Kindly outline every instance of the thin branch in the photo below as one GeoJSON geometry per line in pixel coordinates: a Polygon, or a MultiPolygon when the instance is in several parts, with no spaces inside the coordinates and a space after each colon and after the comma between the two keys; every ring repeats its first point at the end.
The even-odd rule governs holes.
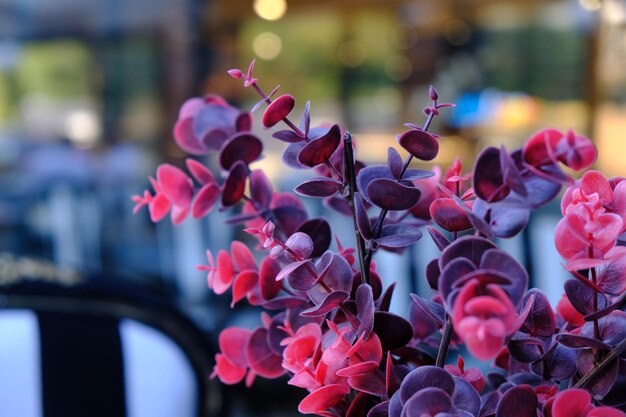
{"type": "Polygon", "coordinates": [[[446,320],[444,324],[442,338],[439,347],[436,362],[436,366],[442,368],[444,365],[446,360],[453,331],[453,328],[450,317],[446,314],[446,320]]]}
{"type": "Polygon", "coordinates": [[[358,228],[355,206],[355,193],[357,192],[356,179],[356,172],[354,162],[354,157],[352,145],[352,139],[350,133],[346,132],[344,136],[344,153],[345,175],[348,186],[348,195],[346,199],[352,213],[353,223],[361,272],[361,282],[368,284],[370,284],[370,279],[369,268],[366,269],[366,265],[364,257],[365,253],[365,242],[358,228]]]}
{"type": "Polygon", "coordinates": [[[616,346],[611,350],[607,356],[590,371],[581,378],[572,388],[583,388],[588,384],[595,378],[601,374],[607,366],[608,366],[622,354],[626,349],[626,339],[624,339],[616,346]]]}

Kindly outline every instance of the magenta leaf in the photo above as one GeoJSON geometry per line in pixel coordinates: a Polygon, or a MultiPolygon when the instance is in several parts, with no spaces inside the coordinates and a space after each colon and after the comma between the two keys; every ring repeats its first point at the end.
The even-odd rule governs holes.
{"type": "Polygon", "coordinates": [[[305,137],[307,137],[309,132],[310,126],[310,110],[311,104],[308,100],[305,104],[301,118],[299,124],[299,129],[303,132],[305,137]]]}
{"type": "Polygon", "coordinates": [[[239,273],[235,278],[233,282],[233,289],[232,287],[233,298],[231,304],[231,309],[238,302],[245,297],[247,293],[253,290],[259,279],[257,271],[246,270],[239,273]]]}
{"type": "Polygon", "coordinates": [[[249,112],[241,112],[237,117],[236,121],[235,122],[236,131],[239,132],[251,131],[252,129],[252,114],[249,112]]]}
{"type": "Polygon", "coordinates": [[[328,197],[333,195],[343,188],[343,184],[340,182],[334,179],[326,177],[318,177],[306,181],[297,186],[294,190],[297,193],[304,196],[315,197],[328,197]]]}
{"type": "Polygon", "coordinates": [[[179,119],[176,123],[173,131],[173,135],[176,143],[183,151],[193,155],[203,155],[208,153],[204,146],[199,142],[194,133],[193,126],[193,118],[187,118],[179,119]]]}
{"type": "Polygon", "coordinates": [[[246,181],[248,174],[248,170],[246,166],[242,161],[238,161],[233,165],[225,182],[222,194],[222,206],[227,207],[234,205],[242,199],[245,189],[246,181]]]}
{"type": "Polygon", "coordinates": [[[236,366],[241,367],[247,367],[246,349],[252,334],[250,330],[238,327],[230,327],[223,330],[220,334],[218,340],[219,346],[222,353],[225,356],[236,366]]]}
{"type": "Polygon", "coordinates": [[[370,374],[360,374],[360,375],[349,376],[348,382],[351,387],[359,391],[367,393],[374,396],[382,398],[386,395],[386,389],[384,379],[380,377],[374,377],[370,374]]]}
{"type": "Polygon", "coordinates": [[[323,162],[331,157],[340,144],[341,134],[339,126],[335,124],[330,128],[326,134],[305,144],[297,155],[297,161],[304,166],[313,167],[323,163],[323,162]]]}
{"type": "Polygon", "coordinates": [[[220,189],[218,185],[214,183],[209,183],[200,189],[194,199],[192,206],[192,216],[195,218],[200,218],[208,214],[212,210],[220,195],[220,189]]]}
{"type": "Polygon", "coordinates": [[[340,402],[351,390],[348,386],[340,384],[330,384],[317,389],[311,393],[301,401],[298,407],[299,413],[308,414],[318,413],[324,411],[340,402]]]}
{"type": "Polygon", "coordinates": [[[439,149],[439,143],[434,137],[434,136],[427,132],[422,130],[411,129],[397,136],[398,143],[406,150],[418,159],[425,161],[429,161],[433,159],[437,156],[439,149]]]}
{"type": "Polygon", "coordinates": [[[471,228],[472,224],[468,218],[466,210],[459,206],[453,198],[438,198],[431,203],[429,210],[431,217],[439,226],[448,231],[456,232],[466,230],[471,228]]]}
{"type": "Polygon", "coordinates": [[[162,191],[168,199],[176,206],[183,208],[190,206],[194,191],[193,190],[193,185],[190,178],[180,169],[170,164],[161,164],[157,170],[157,179],[162,191]]]}
{"type": "Polygon", "coordinates": [[[189,158],[185,161],[188,169],[193,177],[197,181],[202,185],[213,184],[217,183],[214,176],[210,170],[206,166],[199,162],[193,159],[189,158]]]}
{"type": "Polygon", "coordinates": [[[262,118],[262,124],[264,128],[270,128],[288,116],[295,106],[295,101],[294,97],[288,94],[284,94],[275,99],[267,108],[264,112],[262,118]]]}
{"type": "Polygon", "coordinates": [[[280,291],[282,286],[281,283],[276,280],[276,278],[281,269],[279,262],[273,258],[265,257],[260,266],[259,277],[259,283],[262,297],[266,300],[270,300],[277,296],[280,291]]]}

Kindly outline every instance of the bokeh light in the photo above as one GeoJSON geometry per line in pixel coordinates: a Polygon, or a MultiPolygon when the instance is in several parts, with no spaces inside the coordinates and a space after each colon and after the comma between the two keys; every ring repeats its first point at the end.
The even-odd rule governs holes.
{"type": "Polygon", "coordinates": [[[255,37],[252,44],[253,50],[256,56],[264,60],[272,60],[276,58],[280,53],[282,49],[282,42],[280,37],[274,33],[270,32],[263,32],[255,37]]]}
{"type": "Polygon", "coordinates": [[[255,0],[253,4],[253,9],[257,15],[263,19],[273,21],[278,20],[284,16],[287,10],[287,5],[286,0],[255,0]]]}

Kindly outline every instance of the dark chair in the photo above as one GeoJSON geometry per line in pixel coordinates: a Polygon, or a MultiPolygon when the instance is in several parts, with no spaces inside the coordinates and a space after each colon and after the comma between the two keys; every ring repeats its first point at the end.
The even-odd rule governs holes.
{"type": "MultiPolygon", "coordinates": [[[[132,288],[105,277],[83,280],[74,275],[20,277],[0,262],[0,417],[203,417],[221,414],[221,397],[218,384],[209,381],[212,353],[204,334],[166,298],[144,288],[132,288]]],[[[29,276],[38,269],[31,266],[29,276]]]]}

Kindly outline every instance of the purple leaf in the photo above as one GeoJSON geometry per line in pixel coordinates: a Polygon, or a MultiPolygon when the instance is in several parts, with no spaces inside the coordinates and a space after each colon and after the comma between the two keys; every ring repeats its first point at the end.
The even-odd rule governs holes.
{"type": "Polygon", "coordinates": [[[372,239],[373,235],[371,224],[369,217],[360,195],[356,194],[354,200],[354,206],[357,226],[361,235],[364,239],[368,240],[372,239]]]}
{"type": "Polygon", "coordinates": [[[305,210],[299,207],[285,205],[276,208],[271,211],[280,225],[281,229],[288,235],[295,233],[303,222],[307,220],[307,214],[305,210]]]}
{"type": "Polygon", "coordinates": [[[254,135],[247,132],[234,135],[230,138],[222,148],[219,158],[221,167],[226,170],[230,170],[233,165],[238,161],[242,161],[247,165],[258,159],[262,152],[263,148],[262,142],[254,135]]]}
{"type": "Polygon", "coordinates": [[[389,417],[389,401],[385,401],[376,405],[372,408],[370,410],[367,415],[367,417],[389,417]]]}
{"type": "Polygon", "coordinates": [[[348,204],[345,199],[337,196],[332,196],[324,199],[323,203],[326,207],[330,208],[343,215],[347,216],[351,216],[352,212],[348,204]]]}
{"type": "Polygon", "coordinates": [[[500,164],[504,183],[512,190],[523,197],[527,197],[527,191],[522,177],[512,157],[503,144],[500,150],[500,164]]]}
{"type": "Polygon", "coordinates": [[[273,133],[272,136],[273,137],[284,142],[291,143],[296,143],[304,141],[304,138],[300,136],[294,132],[290,130],[282,130],[273,133]]]}
{"type": "Polygon", "coordinates": [[[427,304],[427,300],[422,299],[413,294],[411,294],[414,300],[409,309],[409,319],[413,329],[413,337],[417,339],[425,339],[433,334],[439,327],[439,323],[434,317],[435,315],[427,304]]]}
{"type": "Polygon", "coordinates": [[[463,279],[468,274],[476,270],[474,263],[463,257],[459,257],[454,259],[446,265],[439,276],[437,287],[443,299],[446,300],[452,291],[455,284],[458,280],[463,279]]]}
{"type": "Polygon", "coordinates": [[[558,334],[557,337],[557,341],[567,347],[574,348],[590,348],[610,350],[610,346],[603,342],[594,338],[579,335],[571,334],[558,334]]]}
{"type": "Polygon", "coordinates": [[[430,317],[435,321],[441,325],[443,325],[445,318],[445,312],[443,306],[433,301],[428,300],[421,297],[415,294],[410,294],[413,300],[415,305],[418,305],[423,312],[430,317]]]}
{"type": "Polygon", "coordinates": [[[535,417],[537,414],[537,409],[538,399],[533,389],[528,385],[518,385],[506,391],[498,403],[495,416],[498,417],[535,417]]]}
{"type": "Polygon", "coordinates": [[[283,285],[275,279],[282,269],[278,261],[267,256],[261,263],[259,273],[259,284],[262,297],[266,300],[271,300],[279,293],[283,285]]]}
{"type": "Polygon", "coordinates": [[[384,311],[388,312],[390,307],[391,299],[395,288],[396,282],[392,282],[387,288],[382,296],[379,300],[379,311],[384,311]]]}
{"type": "Polygon", "coordinates": [[[336,308],[349,298],[349,293],[342,291],[333,291],[324,298],[321,303],[315,306],[308,309],[302,311],[300,315],[304,317],[312,317],[325,315],[331,311],[336,308]]]}
{"type": "Polygon", "coordinates": [[[499,249],[490,249],[485,251],[480,264],[480,269],[487,269],[505,271],[507,278],[509,278],[510,284],[505,284],[504,288],[512,299],[514,305],[518,305],[528,285],[528,275],[525,269],[510,255],[506,252],[499,249]]]}
{"type": "Polygon", "coordinates": [[[262,170],[253,170],[250,176],[250,191],[252,200],[258,204],[258,207],[265,208],[269,207],[270,205],[273,193],[273,189],[271,184],[269,180],[265,174],[262,170]]]}
{"type": "Polygon", "coordinates": [[[530,363],[541,358],[542,355],[540,349],[543,349],[543,342],[535,339],[527,338],[522,339],[514,339],[508,342],[507,346],[511,355],[514,359],[523,363],[530,363]]]}
{"type": "Polygon", "coordinates": [[[343,188],[343,184],[340,182],[331,178],[325,177],[318,177],[306,181],[297,186],[294,190],[297,193],[304,196],[315,197],[328,197],[333,195],[343,188]]]}
{"type": "Polygon", "coordinates": [[[469,229],[473,226],[467,215],[468,207],[463,207],[464,203],[459,204],[452,198],[436,198],[431,204],[429,210],[431,217],[439,226],[448,231],[456,232],[469,229]]]}
{"type": "Polygon", "coordinates": [[[286,347],[281,345],[281,341],[290,335],[284,330],[284,323],[283,323],[285,315],[281,313],[273,317],[270,326],[268,327],[267,340],[268,345],[276,355],[281,355],[286,347]]]}
{"type": "Polygon", "coordinates": [[[387,351],[388,350],[392,351],[400,348],[406,345],[411,340],[413,332],[410,323],[400,316],[387,312],[379,311],[375,313],[374,322],[374,331],[380,339],[383,350],[387,351]]]}
{"type": "Polygon", "coordinates": [[[369,200],[366,191],[369,185],[373,180],[381,178],[393,179],[393,176],[390,171],[388,165],[375,165],[366,167],[360,170],[357,175],[357,186],[359,191],[361,195],[368,203],[373,205],[373,202],[369,200]]]}
{"type": "Polygon", "coordinates": [[[434,172],[428,170],[414,169],[408,169],[403,176],[402,179],[407,181],[411,181],[423,179],[428,178],[434,176],[434,172]]]}
{"type": "Polygon", "coordinates": [[[490,249],[494,249],[497,247],[490,241],[481,237],[469,236],[464,236],[451,243],[442,253],[441,257],[439,259],[440,268],[442,269],[451,261],[459,257],[464,257],[470,260],[474,265],[479,266],[485,252],[490,249]]]}
{"type": "Polygon", "coordinates": [[[533,305],[529,314],[524,323],[524,327],[528,330],[529,334],[533,336],[544,337],[549,337],[553,335],[556,323],[554,314],[550,303],[545,294],[538,289],[534,288],[527,292],[523,299],[523,304],[533,295],[535,296],[533,305]]]}
{"type": "Polygon", "coordinates": [[[408,246],[414,243],[420,239],[423,233],[418,228],[411,226],[400,224],[387,224],[383,226],[382,232],[382,236],[374,240],[381,246],[387,248],[399,248],[408,246]]]}
{"type": "Polygon", "coordinates": [[[407,210],[414,206],[418,201],[421,194],[420,190],[412,186],[404,185],[395,180],[383,178],[378,178],[370,182],[367,187],[366,193],[370,201],[379,207],[389,210],[407,210]]]}
{"type": "Polygon", "coordinates": [[[488,202],[498,201],[504,198],[510,192],[510,188],[504,184],[503,176],[500,163],[500,149],[493,147],[487,147],[481,152],[477,158],[473,174],[473,186],[475,194],[480,198],[488,202]]]}
{"type": "Polygon", "coordinates": [[[267,342],[267,329],[263,328],[257,328],[250,337],[246,352],[248,363],[252,370],[259,375],[265,378],[275,378],[285,373],[282,367],[282,356],[278,355],[272,351],[267,342]]]}
{"type": "Polygon", "coordinates": [[[308,301],[298,297],[285,296],[275,298],[263,304],[263,308],[270,310],[281,310],[297,308],[310,305],[308,301]]]}
{"type": "Polygon", "coordinates": [[[438,280],[441,273],[439,269],[439,264],[437,258],[433,259],[427,264],[425,274],[426,274],[426,278],[431,288],[436,291],[438,290],[438,280]]]}
{"type": "Polygon", "coordinates": [[[479,394],[473,386],[462,378],[457,377],[453,377],[455,385],[455,391],[452,397],[452,401],[455,407],[461,410],[467,411],[472,416],[476,416],[480,410],[481,402],[481,398],[479,394]]]}
{"type": "MultiPolygon", "coordinates": [[[[597,377],[593,378],[587,386],[596,400],[602,400],[612,388],[616,381],[620,366],[620,360],[617,358],[609,364],[597,377]]],[[[579,352],[576,359],[576,364],[579,372],[582,376],[588,373],[595,367],[595,356],[592,350],[584,350],[579,352]]]]}
{"type": "Polygon", "coordinates": [[[237,117],[237,118],[235,122],[236,131],[239,132],[243,132],[252,130],[252,116],[250,112],[244,111],[246,112],[241,112],[237,117]]]}
{"type": "Polygon", "coordinates": [[[291,168],[298,169],[305,169],[309,167],[305,166],[298,161],[298,155],[302,149],[306,144],[305,140],[298,142],[290,143],[284,151],[282,157],[283,163],[291,168]]]}
{"type": "Polygon", "coordinates": [[[307,290],[314,286],[317,281],[318,277],[315,272],[314,264],[310,260],[306,259],[301,261],[291,263],[284,267],[276,277],[277,282],[287,278],[290,286],[295,289],[302,290],[307,290]]]}
{"type": "Polygon", "coordinates": [[[222,194],[222,206],[227,207],[231,206],[240,201],[245,191],[245,188],[248,171],[247,167],[242,161],[238,161],[233,165],[225,182],[222,194]]]}
{"type": "Polygon", "coordinates": [[[388,166],[392,174],[396,179],[400,179],[400,175],[402,171],[403,165],[403,161],[400,155],[395,148],[389,146],[388,151],[388,166]]]}
{"type": "Polygon", "coordinates": [[[422,366],[411,371],[404,379],[400,388],[399,393],[401,402],[406,405],[407,401],[416,393],[426,388],[438,388],[444,391],[449,396],[453,396],[455,389],[455,384],[452,376],[446,371],[441,368],[433,366],[422,366]]]}
{"type": "Polygon", "coordinates": [[[317,219],[312,219],[305,222],[300,225],[298,231],[305,233],[313,240],[313,250],[310,255],[311,258],[315,258],[319,257],[327,250],[330,245],[331,239],[331,229],[329,224],[324,218],[315,218],[317,219]]]}
{"type": "Polygon", "coordinates": [[[335,124],[330,128],[326,134],[305,144],[297,155],[298,162],[304,166],[313,167],[321,164],[331,156],[339,146],[341,137],[341,132],[339,126],[335,124]]]}
{"type": "Polygon", "coordinates": [[[405,403],[404,406],[403,416],[408,417],[438,416],[447,414],[452,408],[452,402],[449,394],[440,388],[432,387],[426,387],[412,395],[405,403]]]}
{"type": "Polygon", "coordinates": [[[299,129],[303,132],[305,137],[309,135],[308,134],[310,127],[310,109],[311,105],[310,101],[307,101],[304,106],[303,113],[301,117],[299,125],[299,129]]]}
{"type": "Polygon", "coordinates": [[[402,134],[397,136],[398,143],[406,150],[414,156],[423,161],[429,161],[433,159],[437,156],[439,148],[439,143],[431,134],[425,131],[412,129],[407,131],[402,134]]]}
{"type": "Polygon", "coordinates": [[[428,225],[427,229],[433,241],[439,250],[442,251],[450,244],[450,240],[444,236],[441,232],[435,228],[428,225]]]}
{"type": "Polygon", "coordinates": [[[475,215],[482,219],[488,218],[487,224],[492,233],[498,237],[509,238],[515,236],[525,228],[528,223],[530,215],[530,211],[528,208],[513,204],[507,204],[508,198],[495,203],[489,203],[480,199],[476,199],[471,209],[475,215]]]}
{"type": "MultiPolygon", "coordinates": [[[[564,285],[565,292],[573,307],[581,314],[586,315],[594,312],[593,300],[594,296],[594,291],[586,285],[575,279],[568,279],[564,285]]],[[[604,309],[607,305],[607,300],[601,293],[597,293],[597,305],[598,309],[604,309]]]]}
{"type": "Polygon", "coordinates": [[[364,339],[368,337],[373,329],[375,308],[372,289],[370,285],[366,284],[362,284],[357,288],[356,295],[357,317],[360,321],[360,325],[357,331],[357,337],[363,335],[364,339]]]}

